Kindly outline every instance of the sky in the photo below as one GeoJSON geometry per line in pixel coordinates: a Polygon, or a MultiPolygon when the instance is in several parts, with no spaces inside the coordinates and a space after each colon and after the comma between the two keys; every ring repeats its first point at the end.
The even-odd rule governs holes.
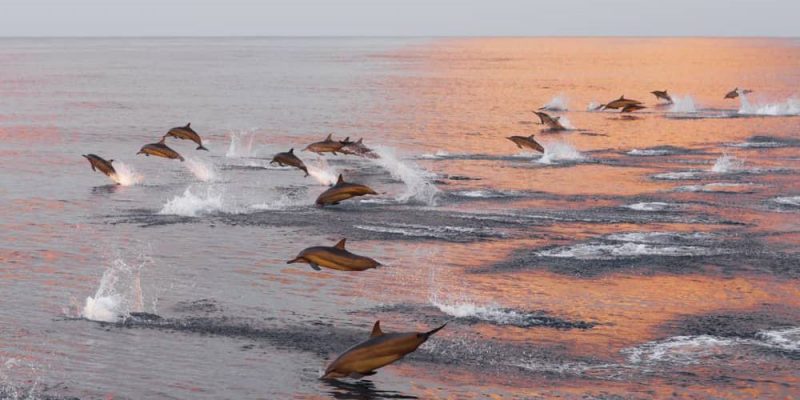
{"type": "Polygon", "coordinates": [[[448,0],[351,0],[347,1],[319,0],[0,0],[0,36],[370,36],[781,36],[800,37],[800,0],[528,0],[462,1],[448,0]]]}

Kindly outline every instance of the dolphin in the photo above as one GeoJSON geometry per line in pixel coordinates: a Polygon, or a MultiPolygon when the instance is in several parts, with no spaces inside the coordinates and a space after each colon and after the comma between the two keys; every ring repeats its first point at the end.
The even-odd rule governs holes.
{"type": "Polygon", "coordinates": [[[663,100],[669,104],[673,104],[673,100],[669,94],[668,94],[667,90],[659,91],[656,91],[658,90],[650,92],[658,99],[663,100]]]}
{"type": "Polygon", "coordinates": [[[358,141],[354,142],[348,140],[348,138],[342,141],[343,147],[341,147],[339,151],[344,154],[353,155],[374,159],[379,157],[370,148],[363,144],[363,138],[360,138],[358,141]]]}
{"type": "Polygon", "coordinates": [[[623,94],[619,99],[614,100],[604,105],[601,109],[617,109],[625,107],[626,105],[635,104],[641,104],[641,102],[636,100],[630,99],[626,99],[623,94]]]}
{"type": "Polygon", "coordinates": [[[340,173],[336,184],[321,194],[319,196],[316,200],[316,205],[319,207],[323,207],[326,205],[337,205],[341,201],[349,199],[353,197],[368,195],[377,195],[377,192],[365,185],[345,182],[342,175],[340,173]]]}
{"type": "Polygon", "coordinates": [[[293,148],[288,151],[276,154],[273,158],[270,164],[277,163],[281,166],[288,165],[304,171],[306,178],[309,174],[307,168],[303,162],[303,161],[293,154],[293,148]]]}
{"type": "Polygon", "coordinates": [[[743,89],[739,89],[738,87],[733,90],[729,92],[725,95],[724,99],[733,99],[739,97],[740,94],[744,94],[744,95],[752,93],[752,90],[743,89]]]}
{"type": "Polygon", "coordinates": [[[198,144],[197,150],[203,150],[207,151],[209,150],[202,145],[202,140],[197,132],[192,129],[189,122],[185,126],[172,128],[164,135],[165,137],[169,136],[180,139],[190,140],[198,144]]]}
{"type": "Polygon", "coordinates": [[[506,138],[516,144],[518,148],[522,149],[525,148],[529,148],[536,151],[544,153],[544,149],[543,146],[534,140],[534,134],[527,137],[523,136],[511,136],[506,138]]]}
{"type": "Polygon", "coordinates": [[[301,251],[294,259],[287,261],[287,264],[302,262],[307,263],[315,270],[320,271],[320,266],[336,270],[345,271],[362,271],[380,266],[380,263],[371,258],[354,254],[345,249],[345,245],[346,239],[342,239],[334,247],[322,246],[316,246],[307,248],[301,251]]]}
{"type": "Polygon", "coordinates": [[[643,106],[640,104],[628,104],[622,108],[621,113],[630,113],[639,110],[647,108],[648,107],[643,106]]]}
{"type": "Polygon", "coordinates": [[[207,151],[209,150],[202,145],[202,140],[199,135],[191,127],[189,122],[185,126],[181,127],[175,127],[171,129],[164,135],[165,137],[169,136],[180,139],[190,140],[198,144],[197,150],[203,150],[207,151]]]}
{"type": "Polygon", "coordinates": [[[377,373],[376,369],[386,366],[402,358],[406,355],[414,351],[434,334],[446,326],[446,323],[430,331],[426,332],[383,333],[380,327],[380,321],[376,321],[374,325],[369,339],[350,348],[343,353],[328,366],[322,379],[333,379],[347,377],[357,379],[377,373]]]}
{"type": "Polygon", "coordinates": [[[90,162],[93,172],[98,170],[113,180],[116,180],[116,172],[112,164],[114,160],[112,159],[106,160],[101,157],[94,154],[90,154],[86,155],[81,155],[84,157],[90,162]]]}
{"type": "Polygon", "coordinates": [[[144,154],[147,156],[151,155],[171,159],[179,159],[182,163],[185,159],[178,153],[169,147],[164,143],[166,135],[165,137],[162,137],[160,141],[143,146],[137,154],[144,154]]]}
{"type": "Polygon", "coordinates": [[[544,112],[538,111],[532,111],[540,118],[540,123],[546,125],[550,131],[556,131],[567,130],[559,121],[561,117],[553,117],[548,114],[544,112]]]}
{"type": "Polygon", "coordinates": [[[320,154],[327,152],[333,153],[335,156],[339,150],[345,145],[342,141],[337,141],[332,139],[332,134],[329,134],[323,141],[315,142],[307,146],[303,151],[307,151],[314,152],[320,154]]]}

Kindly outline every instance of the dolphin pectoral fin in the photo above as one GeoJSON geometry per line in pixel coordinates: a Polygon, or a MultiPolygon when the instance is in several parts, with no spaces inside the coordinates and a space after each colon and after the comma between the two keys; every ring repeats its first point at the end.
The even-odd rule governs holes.
{"type": "Polygon", "coordinates": [[[309,263],[310,267],[316,271],[321,271],[321,269],[318,265],[313,263],[309,263]]]}
{"type": "Polygon", "coordinates": [[[524,147],[519,144],[517,144],[517,147],[520,149],[524,149],[522,148],[524,147]]]}
{"type": "Polygon", "coordinates": [[[91,167],[93,171],[96,171],[96,169],[94,165],[95,164],[91,164],[91,167]]]}
{"type": "Polygon", "coordinates": [[[200,150],[209,151],[208,149],[201,144],[202,145],[199,145],[196,149],[196,150],[200,150]]]}

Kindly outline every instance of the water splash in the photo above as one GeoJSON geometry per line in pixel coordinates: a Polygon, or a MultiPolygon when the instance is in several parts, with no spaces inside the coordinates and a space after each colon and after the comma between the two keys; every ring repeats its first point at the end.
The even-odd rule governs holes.
{"type": "Polygon", "coordinates": [[[585,158],[579,151],[569,144],[564,142],[549,142],[544,145],[545,149],[545,152],[543,156],[537,160],[538,163],[545,164],[554,164],[560,161],[577,161],[582,160],[585,158]]]}
{"type": "Polygon", "coordinates": [[[187,157],[184,164],[191,173],[199,180],[205,182],[213,181],[217,179],[217,171],[214,165],[203,160],[198,158],[187,157]]]}
{"type": "Polygon", "coordinates": [[[255,131],[248,131],[230,132],[229,134],[230,140],[229,147],[226,153],[226,157],[231,158],[253,157],[257,154],[254,150],[255,136],[256,138],[255,131]]]}
{"type": "Polygon", "coordinates": [[[570,130],[575,130],[576,128],[566,116],[561,116],[558,121],[565,129],[570,130]]]}
{"type": "Polygon", "coordinates": [[[691,96],[676,96],[672,96],[673,103],[668,112],[677,113],[696,113],[697,111],[696,106],[694,100],[691,96]]]}
{"type": "Polygon", "coordinates": [[[791,97],[783,102],[759,104],[750,102],[747,95],[740,93],[739,97],[740,101],[740,106],[738,113],[742,115],[753,115],[776,116],[785,116],[800,115],[800,100],[796,97],[791,97]]]}
{"type": "Polygon", "coordinates": [[[560,94],[554,97],[541,108],[542,110],[553,111],[568,111],[568,99],[564,94],[560,94]]]}
{"type": "Polygon", "coordinates": [[[314,164],[310,163],[306,163],[306,165],[309,175],[323,185],[329,186],[335,184],[338,178],[338,173],[334,167],[329,166],[326,160],[318,156],[314,164]]]}
{"type": "Polygon", "coordinates": [[[83,308],[80,313],[81,317],[94,321],[109,322],[116,322],[130,315],[131,312],[144,312],[143,296],[141,286],[141,269],[152,261],[146,257],[140,257],[140,262],[135,265],[128,265],[121,257],[113,260],[110,267],[104,272],[94,296],[87,297],[83,308]]]}
{"type": "Polygon", "coordinates": [[[600,111],[600,109],[602,106],[602,104],[598,102],[593,101],[587,104],[586,111],[593,112],[600,111]]]}
{"type": "Polygon", "coordinates": [[[122,186],[130,186],[135,185],[140,183],[144,180],[144,176],[136,172],[135,169],[122,162],[118,162],[114,167],[116,174],[112,178],[115,182],[122,186]]]}
{"type": "Polygon", "coordinates": [[[205,194],[198,195],[192,192],[191,187],[186,189],[182,195],[179,195],[166,202],[159,213],[165,215],[175,215],[191,217],[222,210],[223,206],[222,194],[215,191],[208,187],[205,194]]]}
{"type": "Polygon", "coordinates": [[[711,169],[712,172],[717,173],[730,173],[743,170],[744,168],[744,161],[739,159],[732,155],[726,154],[722,154],[715,162],[711,169]]]}
{"type": "Polygon", "coordinates": [[[379,158],[369,160],[390,173],[392,177],[401,181],[405,184],[405,191],[396,197],[396,201],[405,202],[414,201],[433,206],[436,205],[436,201],[440,191],[432,182],[433,174],[423,169],[416,164],[410,161],[400,161],[396,155],[394,149],[387,147],[379,146],[374,149],[379,158]]]}

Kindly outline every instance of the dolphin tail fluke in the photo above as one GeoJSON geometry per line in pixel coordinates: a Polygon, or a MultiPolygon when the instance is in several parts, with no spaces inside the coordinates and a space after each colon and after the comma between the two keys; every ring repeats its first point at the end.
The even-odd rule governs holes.
{"type": "Polygon", "coordinates": [[[445,322],[444,324],[432,330],[421,334],[426,340],[428,338],[442,329],[446,326],[448,322],[445,322]]]}
{"type": "Polygon", "coordinates": [[[200,150],[209,151],[208,149],[201,144],[202,145],[199,145],[196,149],[196,150],[200,150]]]}
{"type": "Polygon", "coordinates": [[[300,169],[305,172],[305,176],[303,177],[308,177],[309,175],[309,173],[306,167],[304,167],[300,169]]]}
{"type": "Polygon", "coordinates": [[[184,157],[183,157],[179,155],[178,154],[178,159],[182,162],[184,162],[185,161],[184,157]]]}

